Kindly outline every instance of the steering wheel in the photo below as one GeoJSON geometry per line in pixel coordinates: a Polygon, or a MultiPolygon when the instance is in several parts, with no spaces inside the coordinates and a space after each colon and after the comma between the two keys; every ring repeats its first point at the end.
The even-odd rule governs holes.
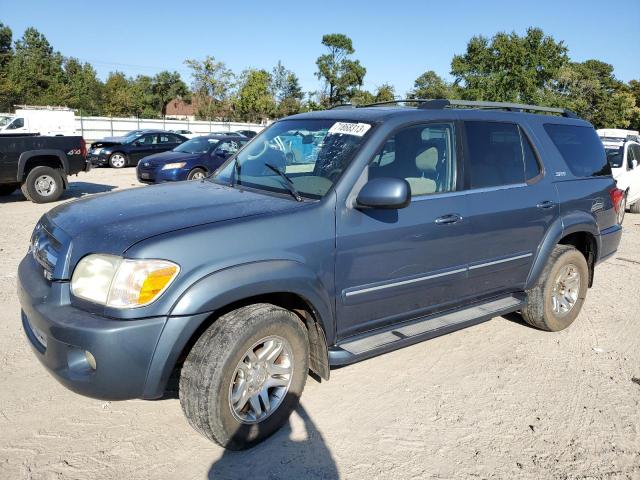
{"type": "Polygon", "coordinates": [[[263,147],[261,151],[254,155],[248,154],[247,157],[248,160],[255,160],[265,154],[269,147],[268,145],[268,141],[264,140],[266,141],[263,141],[263,147]]]}

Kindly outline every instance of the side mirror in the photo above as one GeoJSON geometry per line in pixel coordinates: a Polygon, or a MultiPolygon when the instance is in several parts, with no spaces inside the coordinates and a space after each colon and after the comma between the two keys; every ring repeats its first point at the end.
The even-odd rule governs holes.
{"type": "Polygon", "coordinates": [[[367,182],[358,194],[356,201],[357,208],[396,209],[406,208],[410,203],[411,197],[410,186],[406,180],[402,179],[386,177],[372,179],[367,182]]]}

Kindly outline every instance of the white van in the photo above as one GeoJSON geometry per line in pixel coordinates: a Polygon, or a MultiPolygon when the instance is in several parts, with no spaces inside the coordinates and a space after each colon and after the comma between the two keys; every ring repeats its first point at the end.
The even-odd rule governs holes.
{"type": "Polygon", "coordinates": [[[24,107],[16,109],[16,114],[0,123],[0,134],[37,133],[41,135],[56,136],[76,135],[75,114],[73,110],[62,107],[24,107]]]}
{"type": "Polygon", "coordinates": [[[608,162],[611,166],[612,174],[616,182],[618,188],[624,191],[625,196],[622,203],[633,213],[640,213],[640,136],[638,136],[638,131],[617,129],[599,129],[597,132],[603,143],[607,157],[608,162]]]}

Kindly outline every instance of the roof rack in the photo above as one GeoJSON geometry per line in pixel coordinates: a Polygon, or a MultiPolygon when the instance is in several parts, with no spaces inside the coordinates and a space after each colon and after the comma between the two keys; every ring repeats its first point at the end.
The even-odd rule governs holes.
{"type": "Polygon", "coordinates": [[[354,107],[353,105],[346,106],[340,105],[333,108],[354,108],[371,107],[402,103],[418,103],[417,109],[440,110],[449,107],[468,107],[484,109],[498,109],[516,112],[528,111],[560,114],[565,117],[572,118],[579,118],[576,113],[568,109],[504,102],[474,101],[469,100],[445,99],[402,99],[397,100],[373,103],[354,107]]]}

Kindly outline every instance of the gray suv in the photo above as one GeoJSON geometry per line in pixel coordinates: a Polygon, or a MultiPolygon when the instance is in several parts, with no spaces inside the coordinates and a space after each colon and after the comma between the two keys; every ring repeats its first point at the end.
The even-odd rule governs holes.
{"type": "Polygon", "coordinates": [[[597,264],[616,252],[622,233],[616,216],[624,194],[616,188],[602,145],[591,125],[565,110],[511,104],[434,100],[412,102],[417,107],[377,105],[361,108],[346,107],[288,117],[270,126],[206,179],[132,189],[71,201],[51,210],[36,224],[28,253],[19,265],[18,286],[24,330],[37,358],[56,379],[75,392],[100,399],[162,398],[171,375],[178,375],[180,403],[190,423],[206,437],[232,450],[250,447],[270,435],[284,423],[300,399],[308,372],[328,381],[331,367],[356,362],[511,312],[520,312],[525,321],[542,330],[557,331],[568,327],[579,314],[597,264]]]}

